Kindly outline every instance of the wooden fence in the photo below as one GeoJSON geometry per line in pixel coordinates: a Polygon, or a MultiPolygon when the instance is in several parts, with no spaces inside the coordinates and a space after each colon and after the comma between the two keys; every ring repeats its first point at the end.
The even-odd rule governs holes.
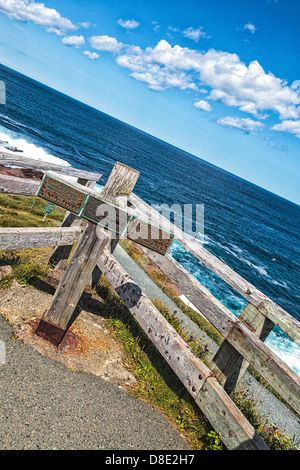
{"type": "MultiPolygon", "coordinates": [[[[208,251],[190,236],[172,224],[132,192],[139,175],[135,170],[117,162],[112,171],[101,194],[102,199],[119,207],[127,207],[129,212],[159,225],[166,230],[172,230],[175,240],[246,299],[248,304],[240,316],[236,317],[191,275],[168,254],[164,255],[140,246],[145,253],[223,336],[224,340],[209,367],[196,356],[114,257],[113,252],[120,236],[116,235],[112,241],[108,233],[95,224],[88,222],[82,234],[81,217],[68,212],[61,227],[53,228],[0,228],[0,250],[28,248],[47,246],[55,247],[51,260],[52,264],[66,268],[64,275],[56,291],[50,308],[45,312],[36,333],[58,345],[66,331],[71,317],[84,289],[94,275],[94,281],[103,273],[153,343],[184,385],[216,431],[221,434],[222,441],[228,449],[259,450],[268,450],[267,446],[229,397],[229,393],[234,389],[250,364],[285,400],[300,415],[300,377],[263,343],[275,324],[294,341],[300,345],[300,323],[256,288],[208,251]],[[66,264],[73,245],[77,246],[67,266],[66,264]]],[[[93,188],[102,175],[4,154],[0,154],[0,163],[24,168],[37,169],[52,175],[65,175],[77,178],[77,183],[72,183],[73,187],[95,196],[100,196],[93,188]]],[[[36,197],[41,182],[0,175],[0,192],[36,197]]]]}

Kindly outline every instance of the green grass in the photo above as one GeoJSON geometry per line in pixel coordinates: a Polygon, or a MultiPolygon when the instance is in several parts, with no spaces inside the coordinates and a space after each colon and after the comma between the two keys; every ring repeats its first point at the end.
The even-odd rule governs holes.
{"type": "MultiPolygon", "coordinates": [[[[103,301],[96,308],[93,304],[86,306],[105,319],[107,327],[122,345],[125,357],[125,364],[138,382],[130,389],[130,393],[155,407],[169,419],[187,439],[191,448],[197,450],[219,450],[224,449],[221,438],[212,428],[185,388],[112,288],[103,275],[95,291],[103,301]]],[[[37,280],[44,281],[46,275],[49,271],[48,261],[52,251],[51,247],[37,249],[17,250],[0,253],[0,263],[11,265],[13,272],[12,276],[4,276],[0,283],[0,290],[9,289],[14,278],[21,284],[38,286],[37,280]]],[[[55,225],[62,220],[61,210],[56,210],[43,222],[45,202],[37,200],[33,209],[30,211],[33,199],[19,196],[0,195],[0,226],[44,226],[55,225]]],[[[257,411],[252,400],[243,392],[233,391],[231,397],[249,421],[254,426],[270,448],[278,450],[290,450],[297,449],[292,440],[280,433],[274,425],[269,425],[257,411]]],[[[135,261],[141,266],[175,303],[205,331],[214,338],[216,342],[220,342],[220,335],[208,322],[180,301],[165,275],[153,269],[154,265],[141,254],[141,252],[124,240],[121,244],[135,261]]],[[[186,336],[179,320],[172,315],[166,306],[154,298],[153,303],[173,327],[182,337],[200,359],[206,362],[205,348],[193,338],[186,336]]]]}
{"type": "MultiPolygon", "coordinates": [[[[63,217],[61,209],[55,208],[51,215],[47,215],[46,221],[43,221],[45,207],[47,203],[39,198],[32,198],[21,196],[5,194],[0,194],[0,227],[39,227],[56,226],[62,222],[63,217]],[[35,205],[32,207],[33,201],[35,205]]],[[[25,284],[30,285],[34,279],[42,279],[49,269],[47,263],[52,252],[52,248],[41,248],[34,250],[17,250],[4,252],[0,252],[0,264],[6,264],[11,266],[13,271],[13,276],[4,276],[0,283],[0,290],[8,289],[12,284],[14,278],[21,284],[25,284]]]]}
{"type": "MultiPolygon", "coordinates": [[[[126,307],[116,294],[104,276],[102,276],[96,288],[96,292],[103,300],[100,310],[93,312],[105,318],[107,327],[112,331],[116,339],[121,342],[125,355],[125,362],[128,369],[135,377],[137,381],[136,385],[131,388],[131,393],[164,413],[172,423],[177,426],[182,435],[186,437],[192,448],[202,450],[211,444],[207,434],[213,431],[207,420],[196,405],[194,401],[170,367],[162,358],[160,354],[126,307]]],[[[154,299],[153,303],[174,328],[181,334],[188,344],[199,357],[204,358],[205,352],[197,342],[186,337],[179,321],[173,317],[165,305],[154,299]]]]}
{"type": "Polygon", "coordinates": [[[31,285],[38,279],[44,279],[45,275],[49,272],[51,268],[47,263],[52,250],[47,248],[41,248],[37,249],[17,250],[12,250],[4,252],[0,252],[0,264],[4,265],[8,265],[12,267],[12,276],[4,276],[0,283],[0,289],[4,290],[12,285],[12,280],[16,279],[19,284],[24,285],[31,285]]]}
{"type": "Polygon", "coordinates": [[[2,291],[8,289],[12,286],[13,280],[13,276],[9,276],[5,275],[6,276],[3,276],[0,282],[0,291],[2,291]]]}
{"type": "Polygon", "coordinates": [[[55,207],[52,213],[47,215],[45,221],[43,221],[45,207],[47,203],[39,198],[32,198],[14,195],[0,194],[0,227],[32,227],[53,226],[57,226],[57,223],[61,223],[63,219],[62,209],[55,207]],[[32,207],[33,202],[34,202],[34,206],[32,207]]]}
{"type": "Polygon", "coordinates": [[[178,307],[181,311],[194,321],[194,323],[198,325],[200,329],[208,334],[217,344],[221,344],[223,337],[208,321],[191,308],[189,307],[178,297],[177,292],[172,286],[172,282],[156,267],[154,263],[143,254],[139,247],[138,247],[128,240],[123,239],[119,242],[121,246],[127,253],[148,275],[162,290],[178,307]]]}
{"type": "Polygon", "coordinates": [[[230,397],[235,403],[244,415],[256,430],[271,450],[299,450],[292,438],[290,438],[281,433],[275,425],[269,422],[268,418],[263,417],[255,405],[255,400],[250,396],[249,396],[245,390],[238,389],[231,392],[230,397]]]}

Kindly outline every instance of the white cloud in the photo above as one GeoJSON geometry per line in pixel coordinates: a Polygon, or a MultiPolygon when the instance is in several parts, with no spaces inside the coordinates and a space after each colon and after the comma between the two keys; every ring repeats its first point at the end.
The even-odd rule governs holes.
{"type": "Polygon", "coordinates": [[[118,56],[116,60],[118,64],[131,70],[132,72],[130,76],[147,84],[150,89],[162,91],[168,88],[179,88],[183,90],[188,89],[196,90],[197,87],[190,77],[185,72],[178,69],[175,71],[169,67],[161,67],[159,60],[159,52],[160,44],[166,41],[162,41],[154,48],[156,49],[148,48],[144,51],[139,47],[135,47],[131,46],[127,47],[125,53],[118,56]]]}
{"type": "Polygon", "coordinates": [[[154,31],[157,32],[160,30],[160,26],[157,21],[152,21],[152,25],[154,26],[152,26],[154,31]]]}
{"type": "Polygon", "coordinates": [[[300,94],[300,80],[296,80],[292,83],[291,87],[296,93],[300,94]]]}
{"type": "Polygon", "coordinates": [[[203,27],[201,25],[199,28],[195,29],[193,27],[189,27],[182,31],[178,28],[176,27],[168,26],[168,30],[172,31],[173,32],[180,33],[185,37],[190,39],[196,42],[198,42],[200,38],[209,38],[212,36],[206,35],[208,34],[203,31],[203,27]]]}
{"type": "Polygon", "coordinates": [[[132,19],[133,20],[125,20],[119,19],[117,22],[120,26],[128,30],[137,28],[140,24],[140,23],[132,19]]]}
{"type": "Polygon", "coordinates": [[[212,108],[210,104],[206,101],[205,100],[201,100],[199,101],[194,103],[194,107],[195,107],[200,110],[206,111],[208,112],[212,110],[212,108]]]}
{"type": "Polygon", "coordinates": [[[85,40],[83,36],[82,35],[78,36],[74,35],[72,36],[65,36],[62,40],[62,42],[64,45],[73,46],[76,48],[78,48],[85,43],[85,40]]]}
{"type": "Polygon", "coordinates": [[[203,31],[203,27],[199,27],[198,29],[195,29],[191,27],[189,27],[182,32],[183,36],[193,40],[196,42],[198,42],[201,37],[204,38],[211,38],[203,31]]]}
{"type": "Polygon", "coordinates": [[[246,132],[250,132],[250,133],[260,129],[265,126],[260,122],[259,121],[255,121],[249,118],[244,118],[234,117],[226,116],[228,117],[220,118],[217,122],[217,123],[223,126],[242,130],[246,132]]]}
{"type": "Polygon", "coordinates": [[[92,47],[97,50],[106,51],[114,53],[119,53],[121,50],[125,45],[120,42],[118,42],[116,38],[110,37],[106,35],[102,35],[104,36],[93,36],[89,38],[89,41],[92,47]]]}
{"type": "Polygon", "coordinates": [[[79,28],[68,19],[63,17],[54,9],[47,8],[43,3],[39,3],[32,0],[0,0],[0,11],[5,14],[8,18],[19,21],[31,21],[44,28],[48,32],[54,33],[58,35],[62,35],[69,31],[76,30],[79,28]]]}
{"type": "MultiPolygon", "coordinates": [[[[170,88],[178,88],[182,90],[190,89],[192,90],[196,90],[196,86],[183,72],[175,74],[166,69],[163,69],[158,66],[154,65],[150,67],[144,71],[140,70],[137,64],[136,71],[131,72],[130,76],[135,79],[142,82],[146,83],[149,88],[153,90],[160,91],[170,88]]],[[[117,63],[122,66],[122,58],[117,58],[117,63]]]]}
{"type": "Polygon", "coordinates": [[[168,26],[168,30],[172,31],[173,32],[180,32],[179,28],[174,27],[170,26],[168,26]]]}
{"type": "Polygon", "coordinates": [[[265,113],[271,111],[279,115],[280,119],[297,119],[300,115],[300,95],[283,80],[274,76],[271,72],[266,73],[257,61],[252,61],[248,66],[240,60],[237,54],[219,51],[211,49],[206,52],[202,52],[177,45],[172,47],[167,41],[161,40],[154,48],[148,47],[144,50],[138,47],[126,47],[117,58],[118,64],[129,69],[133,78],[143,81],[152,89],[154,81],[156,89],[162,90],[172,87],[196,89],[204,86],[210,88],[209,100],[222,102],[226,107],[235,107],[260,119],[267,117],[265,113]]]}
{"type": "Polygon", "coordinates": [[[286,132],[294,134],[296,137],[300,139],[300,120],[294,120],[296,121],[290,120],[286,120],[282,122],[273,126],[271,129],[278,131],[286,132]]]}
{"type": "Polygon", "coordinates": [[[79,26],[86,29],[92,26],[92,23],[91,23],[87,21],[85,22],[81,22],[77,23],[78,25],[79,26]]]}
{"type": "Polygon", "coordinates": [[[242,29],[245,30],[247,30],[250,31],[253,35],[257,29],[252,23],[246,23],[248,24],[244,24],[242,29]]]}
{"type": "Polygon", "coordinates": [[[95,60],[99,58],[100,57],[99,54],[98,54],[95,52],[91,52],[87,50],[82,53],[87,56],[90,60],[95,60]]]}

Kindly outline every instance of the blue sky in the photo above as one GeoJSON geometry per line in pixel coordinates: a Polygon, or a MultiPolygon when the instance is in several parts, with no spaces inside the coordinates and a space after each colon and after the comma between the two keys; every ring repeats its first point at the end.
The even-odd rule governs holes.
{"type": "Polygon", "coordinates": [[[185,0],[144,1],[102,0],[46,0],[42,3],[34,0],[0,0],[0,59],[1,63],[73,97],[292,201],[300,204],[300,53],[300,0],[185,0]]]}

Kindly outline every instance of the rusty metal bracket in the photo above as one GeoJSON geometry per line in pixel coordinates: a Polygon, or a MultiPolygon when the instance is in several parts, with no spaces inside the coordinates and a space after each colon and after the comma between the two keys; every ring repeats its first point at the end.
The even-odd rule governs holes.
{"type": "Polygon", "coordinates": [[[58,346],[62,340],[67,330],[64,329],[57,325],[43,319],[41,319],[37,328],[35,332],[36,335],[44,339],[45,339],[51,343],[56,346],[58,346]]]}

